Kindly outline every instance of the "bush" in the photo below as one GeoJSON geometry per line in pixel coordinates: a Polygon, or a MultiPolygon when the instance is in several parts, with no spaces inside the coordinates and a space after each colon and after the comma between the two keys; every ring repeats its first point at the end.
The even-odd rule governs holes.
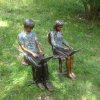
{"type": "Polygon", "coordinates": [[[83,4],[84,5],[86,18],[91,19],[89,20],[93,19],[97,19],[99,15],[100,9],[100,0],[81,0],[83,4]]]}

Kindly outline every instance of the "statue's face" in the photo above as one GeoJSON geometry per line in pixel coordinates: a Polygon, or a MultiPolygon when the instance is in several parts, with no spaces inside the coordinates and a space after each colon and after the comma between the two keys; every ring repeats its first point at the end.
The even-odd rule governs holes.
{"type": "Polygon", "coordinates": [[[56,31],[61,31],[61,30],[63,26],[57,26],[56,29],[56,31]]]}
{"type": "Polygon", "coordinates": [[[30,32],[31,32],[33,28],[31,27],[27,27],[26,26],[25,31],[29,33],[30,32]]]}

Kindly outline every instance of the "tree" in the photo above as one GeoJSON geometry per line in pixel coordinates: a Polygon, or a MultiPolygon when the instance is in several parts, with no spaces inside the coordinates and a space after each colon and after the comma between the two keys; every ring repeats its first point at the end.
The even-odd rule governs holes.
{"type": "Polygon", "coordinates": [[[97,19],[98,15],[99,17],[100,7],[100,0],[81,0],[83,4],[84,5],[86,18],[90,20],[95,19],[97,19]]]}

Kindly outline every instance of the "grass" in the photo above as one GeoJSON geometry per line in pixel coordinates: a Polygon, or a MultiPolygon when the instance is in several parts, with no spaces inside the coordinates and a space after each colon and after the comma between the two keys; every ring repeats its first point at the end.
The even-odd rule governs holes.
{"type": "Polygon", "coordinates": [[[39,100],[100,100],[100,28],[98,27],[96,22],[89,22],[78,17],[77,14],[83,12],[83,7],[80,1],[78,0],[40,0],[0,0],[0,100],[38,100],[36,99],[43,98],[39,100]],[[36,26],[34,29],[38,36],[38,38],[41,43],[47,56],[51,54],[51,49],[48,43],[46,38],[46,34],[52,29],[53,24],[56,19],[62,19],[66,22],[63,29],[64,37],[74,48],[82,48],[81,52],[75,55],[74,64],[74,70],[77,76],[77,80],[73,81],[72,81],[65,77],[60,78],[58,75],[58,65],[57,60],[51,60],[49,63],[50,78],[54,87],[54,91],[52,92],[48,92],[47,90],[43,91],[42,91],[35,85],[30,86],[30,88],[27,84],[27,81],[31,79],[31,67],[26,67],[22,65],[21,64],[21,58],[17,49],[18,45],[16,38],[18,34],[23,28],[23,21],[27,18],[31,18],[35,20],[36,26]]]}

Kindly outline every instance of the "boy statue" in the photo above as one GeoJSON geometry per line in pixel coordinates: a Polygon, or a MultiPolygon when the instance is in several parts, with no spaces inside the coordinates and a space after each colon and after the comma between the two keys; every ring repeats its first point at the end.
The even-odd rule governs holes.
{"type": "Polygon", "coordinates": [[[38,40],[37,42],[37,37],[35,32],[32,32],[33,29],[35,25],[33,20],[31,19],[26,19],[24,23],[24,29],[18,36],[18,41],[20,46],[24,53],[25,62],[27,65],[27,63],[31,65],[32,66],[33,78],[33,79],[38,86],[38,87],[42,89],[42,90],[46,88],[50,91],[52,91],[52,86],[49,80],[49,78],[48,65],[46,61],[41,61],[41,59],[45,59],[44,56],[44,55],[41,49],[38,40]]]}

